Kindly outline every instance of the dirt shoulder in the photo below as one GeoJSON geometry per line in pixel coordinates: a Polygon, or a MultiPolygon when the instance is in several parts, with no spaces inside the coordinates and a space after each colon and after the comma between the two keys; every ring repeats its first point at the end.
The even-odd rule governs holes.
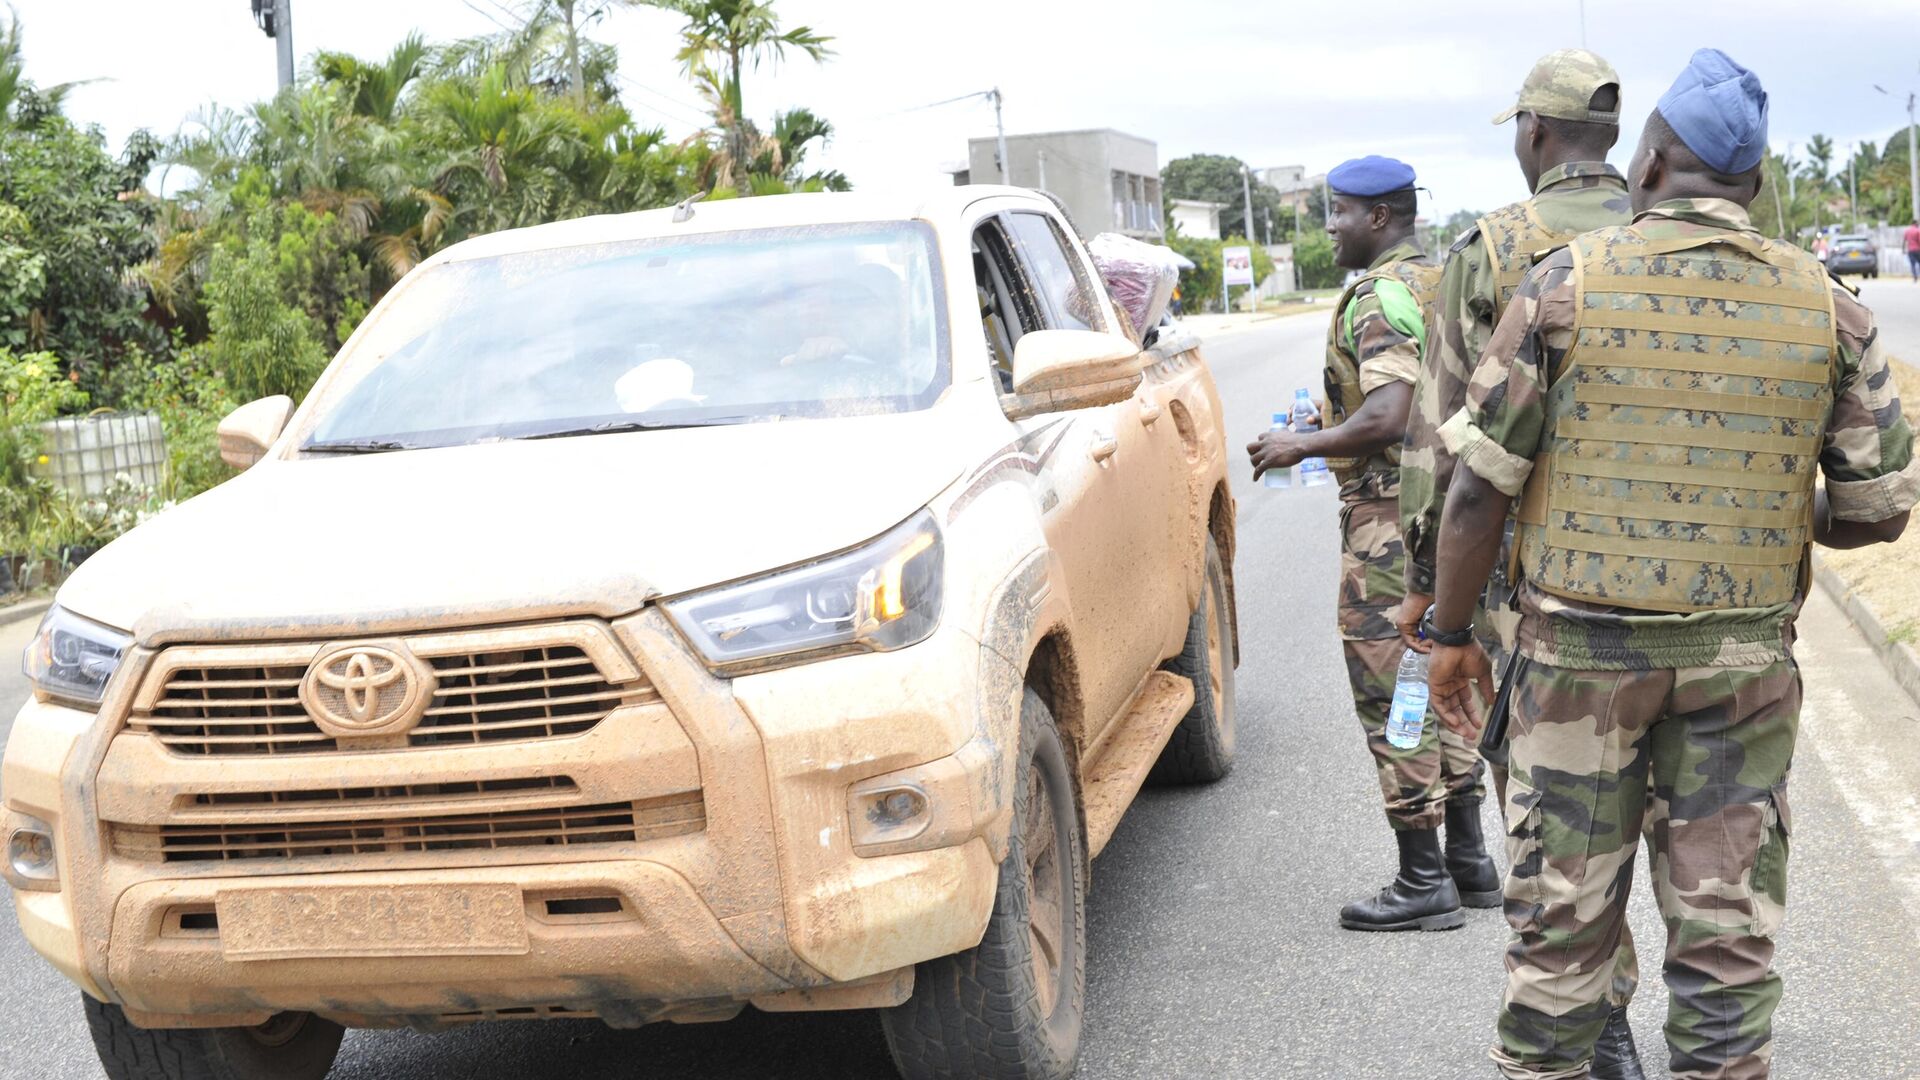
{"type": "MultiPolygon", "coordinates": [[[[1892,642],[1913,642],[1920,633],[1920,574],[1913,573],[1913,568],[1920,565],[1920,529],[1910,528],[1898,542],[1845,551],[1821,549],[1818,558],[1875,612],[1892,642]]],[[[1891,368],[1910,423],[1920,412],[1920,368],[1895,360],[1891,368]]]]}

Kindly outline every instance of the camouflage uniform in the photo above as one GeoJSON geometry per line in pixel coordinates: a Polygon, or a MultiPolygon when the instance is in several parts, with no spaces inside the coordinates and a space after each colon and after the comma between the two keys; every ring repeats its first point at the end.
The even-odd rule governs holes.
{"type": "MultiPolygon", "coordinates": [[[[1547,592],[1534,578],[1542,562],[1524,562],[1519,643],[1524,663],[1512,710],[1512,775],[1505,805],[1510,863],[1506,911],[1516,934],[1507,953],[1508,984],[1493,1058],[1509,1078],[1583,1077],[1602,1023],[1640,834],[1650,836],[1653,886],[1669,934],[1664,966],[1671,997],[1667,1033],[1673,1077],[1741,1080],[1768,1075],[1772,1017],[1781,993],[1771,938],[1783,919],[1790,824],[1787,783],[1800,702],[1799,676],[1788,649],[1798,600],[1732,607],[1703,587],[1692,606],[1608,606],[1622,592],[1670,590],[1676,581],[1655,575],[1615,576],[1588,582],[1601,601],[1547,592]]],[[[1789,409],[1777,365],[1706,345],[1707,335],[1652,327],[1659,320],[1724,317],[1728,339],[1762,323],[1764,300],[1735,300],[1748,286],[1717,270],[1708,277],[1727,299],[1665,304],[1649,291],[1634,294],[1661,349],[1684,402],[1629,405],[1675,413],[1671,423],[1698,427],[1703,393],[1726,394],[1718,436],[1779,441],[1804,438],[1816,451],[1833,515],[1841,520],[1882,521],[1908,510],[1920,495],[1912,442],[1869,312],[1844,288],[1817,277],[1821,307],[1796,326],[1826,330],[1818,415],[1755,435],[1735,427],[1738,409],[1789,409]]],[[[1466,408],[1442,426],[1441,437],[1466,467],[1512,497],[1523,494],[1539,452],[1601,413],[1593,404],[1573,406],[1592,373],[1579,367],[1558,383],[1574,339],[1577,259],[1596,249],[1607,258],[1640,242],[1641,275],[1674,258],[1657,252],[1716,236],[1722,243],[1769,250],[1739,206],[1720,200],[1676,200],[1655,206],[1628,229],[1604,229],[1547,258],[1523,283],[1472,378],[1466,408]]],[[[1713,451],[1694,451],[1682,468],[1725,467],[1750,480],[1808,473],[1809,463],[1749,447],[1716,466],[1713,451]]],[[[1805,533],[1735,541],[1747,547],[1803,548],[1805,533]]],[[[1552,529],[1603,528],[1583,513],[1555,511],[1552,529]]],[[[1556,567],[1579,574],[1607,564],[1599,555],[1556,567]]],[[[1753,264],[1728,259],[1714,265],[1747,271],[1753,264]]]]}
{"type": "MultiPolygon", "coordinates": [[[[1464,407],[1471,372],[1485,350],[1495,326],[1536,256],[1582,232],[1629,221],[1630,205],[1624,178],[1605,162],[1571,162],[1541,174],[1533,199],[1508,205],[1483,216],[1454,243],[1445,261],[1433,326],[1434,344],[1424,353],[1401,464],[1400,524],[1408,546],[1407,590],[1433,595],[1437,524],[1456,460],[1436,434],[1441,423],[1464,407]]],[[[1638,966],[1632,938],[1623,924],[1608,1000],[1615,1005],[1627,1005],[1638,986],[1638,966]]],[[[1506,642],[1511,641],[1513,615],[1502,609],[1495,615],[1477,617],[1481,641],[1502,669],[1506,642]]],[[[1504,801],[1508,760],[1504,747],[1485,751],[1497,797],[1504,801]]],[[[1486,605],[1490,611],[1506,599],[1497,582],[1486,605]]]]}
{"type": "Polygon", "coordinates": [[[1467,383],[1505,306],[1536,255],[1590,229],[1625,223],[1630,215],[1625,180],[1604,162],[1576,162],[1559,166],[1541,175],[1533,198],[1488,213],[1454,243],[1445,260],[1432,327],[1433,342],[1423,355],[1401,463],[1400,524],[1408,545],[1408,590],[1432,595],[1436,529],[1455,461],[1436,435],[1438,427],[1465,404],[1467,383]]]}
{"type": "MultiPolygon", "coordinates": [[[[1395,829],[1434,829],[1443,822],[1447,798],[1484,791],[1478,754],[1468,742],[1430,719],[1419,745],[1406,751],[1394,747],[1387,740],[1384,728],[1403,649],[1390,616],[1404,596],[1405,554],[1398,526],[1398,445],[1364,459],[1332,459],[1328,464],[1341,483],[1341,579],[1338,603],[1338,624],[1355,704],[1376,767],[1389,821],[1395,829]]],[[[1411,241],[1386,250],[1336,306],[1328,344],[1327,399],[1333,424],[1354,412],[1368,392],[1396,381],[1415,382],[1426,332],[1422,314],[1430,304],[1437,268],[1411,241]],[[1382,296],[1381,284],[1390,281],[1404,288],[1390,303],[1382,296]]]]}

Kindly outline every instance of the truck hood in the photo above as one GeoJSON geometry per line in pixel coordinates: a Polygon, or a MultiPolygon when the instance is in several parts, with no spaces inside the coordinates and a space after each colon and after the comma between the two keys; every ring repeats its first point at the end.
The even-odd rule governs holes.
{"type": "Polygon", "coordinates": [[[58,602],[79,614],[132,632],[144,645],[189,640],[301,637],[585,614],[611,617],[638,609],[645,601],[802,562],[869,540],[919,510],[957,478],[967,458],[947,406],[920,413],[603,435],[301,460],[270,460],[127,533],[82,565],[61,588],[58,602]]]}

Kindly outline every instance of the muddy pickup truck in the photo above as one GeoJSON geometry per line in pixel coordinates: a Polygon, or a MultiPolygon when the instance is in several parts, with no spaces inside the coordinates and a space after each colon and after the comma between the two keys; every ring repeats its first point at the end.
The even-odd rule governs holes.
{"type": "Polygon", "coordinates": [[[1192,339],[1138,344],[1058,208],[1034,192],[978,185],[911,200],[857,194],[768,197],[572,221],[479,237],[438,253],[379,303],[298,407],[282,396],[245,404],[221,425],[222,454],[246,472],[129,533],[87,562],[61,589],[24,661],[36,691],[15,722],[0,776],[13,903],[28,942],[77,986],[104,1068],[113,1080],[314,1078],[329,1070],[346,1027],[441,1028],[476,1021],[594,1016],[612,1026],[723,1020],[743,1010],[874,1009],[906,1077],[1065,1077],[1081,1041],[1088,869],[1144,783],[1215,781],[1233,755],[1233,526],[1218,392],[1192,339]]]}

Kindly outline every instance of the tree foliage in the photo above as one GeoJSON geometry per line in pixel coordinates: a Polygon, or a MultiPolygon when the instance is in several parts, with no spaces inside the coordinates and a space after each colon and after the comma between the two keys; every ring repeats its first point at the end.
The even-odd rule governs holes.
{"type": "MultiPolygon", "coordinates": [[[[163,144],[140,131],[115,158],[98,133],[61,114],[66,86],[36,87],[24,61],[18,19],[0,23],[0,438],[32,416],[97,405],[159,412],[170,442],[167,497],[187,497],[231,475],[217,457],[216,423],[234,404],[277,392],[299,397],[381,295],[435,252],[472,236],[567,218],[661,208],[701,191],[723,197],[848,188],[847,177],[813,163],[834,132],[829,120],[803,107],[777,113],[758,126],[743,108],[741,74],[792,54],[826,60],[831,39],[806,26],[785,26],[771,0],[508,0],[499,32],[445,43],[410,34],[381,56],[316,52],[295,84],[266,101],[210,106],[163,144]],[[646,2],[685,17],[679,61],[710,108],[711,124],[682,143],[635,119],[621,100],[617,50],[590,33],[612,13],[646,2]],[[164,198],[144,187],[156,164],[165,170],[164,198]]],[[[59,509],[49,500],[5,496],[0,532],[59,509]]],[[[5,443],[0,454],[25,462],[23,443],[5,443]]],[[[84,533],[77,509],[62,536],[84,533]]]]}
{"type": "MultiPolygon", "coordinates": [[[[1274,238],[1283,240],[1295,230],[1293,209],[1283,201],[1279,192],[1269,185],[1248,179],[1251,188],[1243,186],[1244,163],[1234,157],[1209,154],[1196,154],[1170,161],[1160,172],[1163,198],[1201,200],[1221,203],[1220,228],[1222,235],[1248,235],[1245,207],[1249,190],[1252,199],[1255,230],[1264,236],[1270,221],[1274,238]]],[[[1301,232],[1307,223],[1301,222],[1301,232]]]]}

